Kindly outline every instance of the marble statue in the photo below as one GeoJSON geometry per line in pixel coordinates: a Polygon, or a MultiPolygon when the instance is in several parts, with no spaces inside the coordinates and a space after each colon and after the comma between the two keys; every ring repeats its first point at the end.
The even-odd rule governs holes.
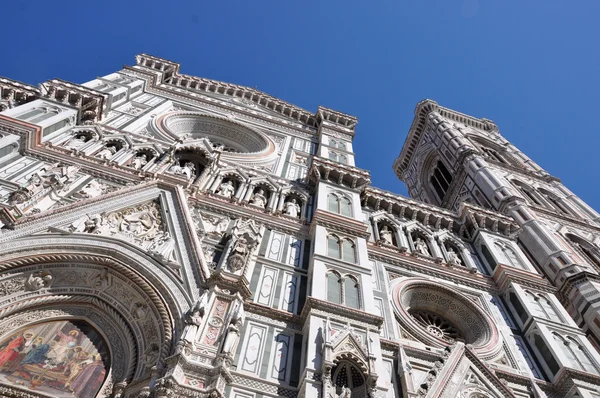
{"type": "Polygon", "coordinates": [[[147,250],[152,254],[160,259],[171,262],[175,262],[175,247],[176,243],[174,239],[170,236],[169,232],[165,231],[160,231],[156,236],[154,240],[147,250]]]}
{"type": "Polygon", "coordinates": [[[284,213],[289,216],[297,218],[298,217],[301,210],[300,206],[297,203],[296,199],[294,198],[284,204],[284,213]]]}
{"type": "Polygon", "coordinates": [[[78,135],[68,140],[64,147],[68,149],[73,149],[73,150],[81,148],[88,141],[85,135],[78,135]]]}
{"type": "Polygon", "coordinates": [[[447,249],[448,258],[448,262],[452,264],[458,265],[462,265],[462,261],[456,252],[451,247],[447,249]]]}
{"type": "Polygon", "coordinates": [[[265,208],[267,203],[267,199],[265,195],[264,194],[264,190],[260,188],[257,192],[252,195],[252,197],[249,202],[251,205],[262,208],[265,208]]]}
{"type": "Polygon", "coordinates": [[[417,237],[415,241],[415,248],[416,252],[422,255],[426,256],[430,256],[430,253],[427,244],[421,237],[417,237]]]}
{"type": "Polygon", "coordinates": [[[223,182],[221,183],[217,192],[219,195],[227,198],[231,198],[233,196],[235,188],[232,182],[228,180],[229,181],[223,182]]]}
{"type": "Polygon", "coordinates": [[[384,243],[388,245],[393,245],[393,233],[388,227],[388,226],[384,224],[382,228],[379,232],[380,238],[383,242],[384,243]]]}
{"type": "Polygon", "coordinates": [[[96,154],[96,157],[102,159],[110,159],[117,152],[117,148],[113,145],[109,145],[111,146],[107,146],[101,150],[101,151],[96,154]]]}
{"type": "Polygon", "coordinates": [[[145,154],[141,154],[136,156],[135,156],[131,164],[134,169],[139,170],[143,168],[148,162],[147,156],[145,154]]]}

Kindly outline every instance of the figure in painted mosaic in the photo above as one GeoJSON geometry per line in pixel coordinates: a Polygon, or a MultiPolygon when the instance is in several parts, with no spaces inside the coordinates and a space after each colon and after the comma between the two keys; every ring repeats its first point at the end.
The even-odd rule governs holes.
{"type": "Polygon", "coordinates": [[[91,330],[87,336],[76,324],[67,321],[57,321],[37,324],[15,333],[4,340],[0,346],[0,382],[23,387],[56,397],[67,397],[90,398],[95,397],[98,390],[102,384],[106,373],[107,367],[100,351],[106,352],[104,343],[98,334],[91,330]]]}

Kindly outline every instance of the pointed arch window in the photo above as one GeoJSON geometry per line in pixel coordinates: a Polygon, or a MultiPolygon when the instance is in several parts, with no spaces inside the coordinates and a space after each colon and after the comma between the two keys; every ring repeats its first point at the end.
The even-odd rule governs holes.
{"type": "Polygon", "coordinates": [[[347,164],[347,156],[343,154],[339,154],[335,152],[331,151],[329,151],[329,159],[342,164],[347,164]]]}
{"type": "Polygon", "coordinates": [[[346,277],[344,281],[344,297],[345,305],[352,308],[358,309],[360,308],[359,295],[359,285],[357,281],[350,277],[346,277]]]}
{"type": "Polygon", "coordinates": [[[481,247],[481,251],[486,261],[493,271],[497,267],[497,263],[494,257],[487,246],[486,245],[482,245],[481,247]]]}
{"type": "Polygon", "coordinates": [[[581,344],[574,338],[570,336],[567,336],[567,342],[565,343],[572,352],[576,362],[580,369],[592,373],[597,373],[597,367],[592,360],[588,355],[586,348],[581,344]]]}
{"type": "Polygon", "coordinates": [[[444,197],[452,181],[452,176],[442,161],[438,160],[435,168],[430,178],[430,181],[436,193],[441,201],[444,197]]]}
{"type": "Polygon", "coordinates": [[[553,354],[544,340],[540,335],[536,334],[534,336],[534,344],[541,356],[544,361],[553,375],[557,373],[560,368],[553,354]]]}
{"type": "Polygon", "coordinates": [[[326,274],[327,292],[327,300],[332,303],[341,304],[352,308],[359,309],[361,308],[360,301],[361,303],[360,294],[360,285],[355,277],[347,275],[345,276],[340,276],[336,271],[331,271],[326,274]]]}
{"type": "Polygon", "coordinates": [[[561,320],[555,309],[548,299],[543,295],[534,293],[530,291],[525,291],[526,295],[529,301],[533,316],[536,316],[541,318],[560,322],[561,320]]]}
{"type": "Polygon", "coordinates": [[[557,211],[557,212],[565,215],[572,216],[571,212],[556,196],[549,192],[543,189],[538,189],[538,191],[544,198],[549,203],[550,207],[557,211]]]}
{"type": "Polygon", "coordinates": [[[327,300],[332,303],[341,304],[342,302],[341,283],[341,279],[336,273],[332,272],[327,274],[327,300]]]}
{"type": "Polygon", "coordinates": [[[328,256],[352,263],[357,263],[356,253],[356,249],[355,245],[353,241],[347,238],[341,239],[334,235],[330,235],[327,239],[327,248],[328,256]]]}
{"type": "Polygon", "coordinates": [[[340,251],[340,240],[335,236],[330,236],[327,238],[328,246],[328,256],[330,257],[337,258],[341,258],[340,251]]]}
{"type": "Polygon", "coordinates": [[[356,263],[356,252],[354,243],[349,240],[345,239],[342,242],[342,259],[345,261],[349,262],[356,263]]]}
{"type": "Polygon", "coordinates": [[[344,216],[352,217],[352,204],[351,200],[344,196],[336,193],[329,193],[327,203],[328,211],[343,215],[344,216]]]}
{"type": "Polygon", "coordinates": [[[600,269],[600,254],[597,248],[591,243],[583,239],[571,234],[566,234],[565,236],[577,254],[585,261],[599,269],[600,269]]]}
{"type": "Polygon", "coordinates": [[[507,261],[509,265],[519,268],[523,268],[523,265],[517,254],[513,248],[506,244],[498,242],[495,242],[496,249],[502,252],[507,261]]]}

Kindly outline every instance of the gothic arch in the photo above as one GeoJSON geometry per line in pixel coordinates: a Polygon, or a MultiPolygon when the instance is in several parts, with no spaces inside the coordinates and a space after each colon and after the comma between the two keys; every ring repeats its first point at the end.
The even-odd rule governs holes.
{"type": "Polygon", "coordinates": [[[39,235],[34,237],[22,238],[0,245],[0,269],[5,277],[0,282],[2,289],[14,291],[9,302],[0,302],[0,317],[6,317],[41,307],[56,308],[69,302],[75,305],[86,305],[92,308],[102,308],[113,316],[116,322],[127,326],[122,327],[123,335],[127,329],[134,340],[134,354],[129,364],[129,369],[125,375],[129,379],[142,377],[149,369],[142,361],[145,356],[156,356],[153,366],[161,363],[170,353],[174,330],[181,330],[181,321],[183,314],[189,307],[191,299],[172,275],[162,270],[160,265],[143,253],[118,240],[90,235],[83,237],[76,235],[65,236],[39,235]],[[51,275],[50,283],[36,285],[36,295],[31,294],[32,288],[29,278],[41,272],[51,275]]]}

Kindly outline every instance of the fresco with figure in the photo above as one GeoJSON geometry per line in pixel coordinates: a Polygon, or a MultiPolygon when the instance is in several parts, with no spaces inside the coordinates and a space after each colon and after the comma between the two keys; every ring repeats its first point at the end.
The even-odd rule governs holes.
{"type": "Polygon", "coordinates": [[[83,398],[94,397],[102,384],[108,369],[106,345],[100,335],[84,322],[59,321],[42,323],[27,327],[3,339],[0,345],[0,381],[45,393],[58,397],[74,397],[83,398]]]}

